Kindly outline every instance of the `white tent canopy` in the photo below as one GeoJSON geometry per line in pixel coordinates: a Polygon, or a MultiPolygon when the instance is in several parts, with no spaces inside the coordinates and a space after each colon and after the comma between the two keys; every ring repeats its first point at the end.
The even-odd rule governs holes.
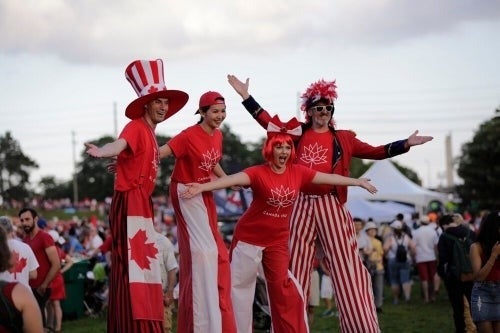
{"type": "Polygon", "coordinates": [[[415,212],[415,207],[391,201],[382,202],[376,201],[371,201],[359,198],[355,199],[351,198],[347,201],[346,206],[354,219],[355,216],[366,221],[371,218],[374,222],[379,223],[390,222],[394,220],[396,215],[400,213],[407,217],[411,217],[411,214],[415,212]]]}
{"type": "Polygon", "coordinates": [[[348,201],[354,199],[361,199],[381,201],[392,201],[406,203],[414,205],[416,211],[423,213],[431,201],[439,201],[444,204],[447,200],[446,194],[426,189],[414,183],[403,175],[389,160],[374,161],[373,165],[360,177],[370,178],[372,183],[377,187],[378,191],[376,194],[371,194],[359,187],[353,187],[348,190],[348,201]]]}

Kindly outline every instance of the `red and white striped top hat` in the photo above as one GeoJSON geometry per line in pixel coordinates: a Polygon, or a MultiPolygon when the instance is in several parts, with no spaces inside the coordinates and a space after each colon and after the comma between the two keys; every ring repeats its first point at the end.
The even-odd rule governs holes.
{"type": "Polygon", "coordinates": [[[188,94],[179,90],[167,90],[164,79],[163,68],[163,63],[160,58],[155,60],[138,60],[134,61],[126,68],[125,73],[126,78],[135,90],[139,97],[130,103],[126,108],[125,115],[131,119],[136,119],[142,117],[145,111],[144,106],[149,102],[158,98],[168,98],[169,102],[169,107],[164,119],[165,120],[177,113],[187,102],[189,98],[188,94]]]}

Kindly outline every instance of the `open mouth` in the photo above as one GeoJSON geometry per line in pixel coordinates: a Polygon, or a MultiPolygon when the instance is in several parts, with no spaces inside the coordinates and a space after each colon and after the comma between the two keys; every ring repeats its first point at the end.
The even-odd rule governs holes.
{"type": "Polygon", "coordinates": [[[280,163],[286,163],[288,156],[280,156],[278,159],[280,163]]]}

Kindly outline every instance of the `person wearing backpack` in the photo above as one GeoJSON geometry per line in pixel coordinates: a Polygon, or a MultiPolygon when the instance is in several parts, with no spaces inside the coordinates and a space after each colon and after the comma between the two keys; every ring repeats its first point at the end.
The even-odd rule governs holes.
{"type": "MultiPolygon", "coordinates": [[[[19,333],[17,332],[32,333],[43,333],[43,329],[41,312],[37,302],[30,289],[20,282],[8,282],[4,280],[0,280],[0,332],[19,333]]],[[[14,262],[13,255],[8,247],[6,231],[0,226],[0,272],[8,270],[13,266],[14,262]]]]}
{"type": "Polygon", "coordinates": [[[444,283],[447,290],[448,298],[452,307],[455,329],[456,333],[461,333],[466,332],[465,311],[470,311],[464,307],[463,295],[465,296],[470,305],[472,287],[473,283],[472,278],[472,268],[468,256],[470,245],[475,239],[475,234],[466,226],[462,224],[457,224],[454,220],[453,215],[445,214],[439,220],[439,224],[443,230],[438,242],[438,265],[437,270],[444,283]]]}
{"type": "Polygon", "coordinates": [[[415,245],[413,241],[403,230],[403,222],[396,220],[390,224],[393,233],[385,239],[383,248],[387,259],[387,265],[389,276],[389,280],[393,297],[393,303],[398,305],[402,289],[405,302],[409,302],[411,297],[411,273],[412,259],[415,253],[415,245]]]}
{"type": "Polygon", "coordinates": [[[500,228],[500,211],[491,211],[483,220],[480,225],[476,240],[471,246],[470,253],[471,262],[474,275],[474,283],[471,298],[471,307],[472,317],[476,325],[479,333],[500,333],[500,228]]]}

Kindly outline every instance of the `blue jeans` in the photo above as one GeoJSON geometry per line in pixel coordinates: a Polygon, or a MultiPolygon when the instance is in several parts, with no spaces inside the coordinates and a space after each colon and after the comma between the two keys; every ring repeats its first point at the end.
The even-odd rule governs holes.
{"type": "Polygon", "coordinates": [[[474,322],[489,321],[500,321],[500,281],[476,281],[473,286],[471,298],[471,313],[474,322]]]}

